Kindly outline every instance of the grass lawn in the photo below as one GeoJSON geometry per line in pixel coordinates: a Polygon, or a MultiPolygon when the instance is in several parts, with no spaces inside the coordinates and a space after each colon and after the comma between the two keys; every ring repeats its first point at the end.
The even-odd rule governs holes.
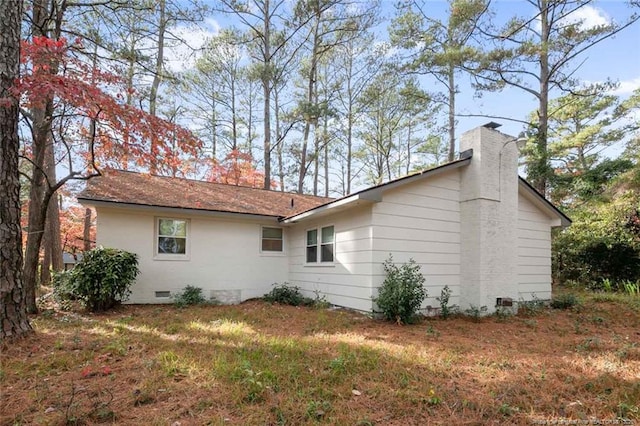
{"type": "Polygon", "coordinates": [[[509,318],[488,317],[475,321],[469,318],[427,319],[413,326],[400,326],[348,311],[290,307],[251,301],[238,306],[202,306],[179,309],[172,306],[124,306],[115,311],[100,315],[81,312],[45,311],[32,320],[36,334],[3,349],[0,376],[0,424],[133,424],[138,425],[275,424],[402,425],[450,424],[585,424],[640,424],[640,300],[613,295],[581,295],[582,306],[564,312],[547,308],[509,318]]]}

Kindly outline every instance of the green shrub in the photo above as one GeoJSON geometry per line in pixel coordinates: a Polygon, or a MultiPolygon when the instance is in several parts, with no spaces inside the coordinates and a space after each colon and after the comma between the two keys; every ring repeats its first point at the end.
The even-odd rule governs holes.
{"type": "Polygon", "coordinates": [[[71,276],[72,270],[64,270],[66,271],[54,272],[52,276],[53,294],[56,301],[60,302],[64,302],[77,300],[77,298],[74,294],[74,289],[72,285],[71,276]]]}
{"type": "Polygon", "coordinates": [[[130,294],[130,288],[139,272],[137,258],[135,254],[116,249],[100,247],[84,253],[84,257],[74,268],[58,278],[61,294],[65,294],[82,301],[88,309],[95,312],[109,309],[126,300],[130,294]]]}
{"type": "Polygon", "coordinates": [[[314,304],[313,299],[303,296],[298,286],[291,286],[286,282],[282,284],[275,284],[271,291],[263,296],[264,300],[271,303],[276,303],[295,306],[310,306],[314,304]]]}
{"type": "Polygon", "coordinates": [[[521,299],[518,303],[518,311],[521,315],[530,316],[534,316],[540,314],[544,311],[545,307],[545,302],[537,297],[534,293],[533,295],[532,293],[531,300],[527,301],[521,299]]]}
{"type": "Polygon", "coordinates": [[[553,297],[550,306],[555,309],[569,309],[580,304],[579,300],[576,295],[569,293],[563,294],[553,297]]]}
{"type": "Polygon", "coordinates": [[[451,289],[446,285],[441,291],[441,296],[436,298],[440,305],[440,314],[441,318],[446,320],[452,315],[456,314],[459,310],[457,305],[449,305],[449,300],[452,293],[451,289]]]}
{"type": "Polygon", "coordinates": [[[471,304],[470,304],[468,309],[465,310],[465,314],[475,321],[475,322],[479,322],[482,316],[486,314],[488,310],[487,306],[483,306],[479,307],[475,305],[471,304]]]}
{"type": "Polygon", "coordinates": [[[202,295],[202,288],[191,286],[186,286],[182,291],[173,296],[173,301],[175,305],[180,308],[183,308],[187,306],[198,305],[204,304],[208,302],[206,298],[202,295]]]}
{"type": "Polygon", "coordinates": [[[627,193],[602,203],[590,203],[572,212],[573,225],[563,230],[554,231],[552,245],[552,266],[554,281],[562,283],[572,280],[581,283],[581,287],[593,290],[615,290],[619,283],[629,280],[635,281],[640,274],[640,219],[638,209],[640,199],[636,194],[627,193]]]}
{"type": "Polygon", "coordinates": [[[420,266],[411,258],[408,263],[399,266],[393,263],[393,259],[391,255],[383,264],[386,277],[379,291],[378,297],[373,299],[387,320],[395,321],[399,323],[410,323],[416,315],[422,303],[427,297],[427,292],[424,287],[425,279],[420,270],[420,266]]]}

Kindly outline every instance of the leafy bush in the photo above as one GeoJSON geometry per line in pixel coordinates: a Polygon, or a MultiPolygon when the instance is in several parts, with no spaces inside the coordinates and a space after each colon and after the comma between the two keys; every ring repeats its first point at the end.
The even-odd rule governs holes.
{"type": "Polygon", "coordinates": [[[481,317],[485,315],[488,310],[488,306],[483,306],[479,307],[475,305],[471,304],[470,304],[468,309],[465,310],[465,314],[471,318],[476,322],[480,322],[481,317]]]}
{"type": "Polygon", "coordinates": [[[276,303],[295,306],[310,306],[314,304],[313,299],[303,296],[298,287],[289,285],[290,284],[286,282],[282,284],[275,284],[271,291],[263,296],[264,300],[271,303],[276,303]]]}
{"type": "Polygon", "coordinates": [[[90,311],[98,311],[107,310],[126,300],[130,294],[130,287],[139,273],[137,257],[135,254],[116,249],[100,247],[84,253],[83,259],[71,270],[63,274],[58,274],[56,280],[59,294],[65,297],[74,297],[83,302],[90,311]]]}
{"type": "Polygon", "coordinates": [[[420,270],[420,266],[411,258],[408,263],[399,266],[393,263],[393,259],[391,255],[382,265],[387,276],[379,290],[378,297],[373,299],[384,315],[386,319],[400,323],[409,323],[413,320],[419,309],[422,303],[427,297],[427,291],[424,287],[425,279],[420,270]]]}
{"type": "Polygon", "coordinates": [[[610,201],[599,204],[590,204],[572,212],[573,224],[568,228],[554,233],[553,244],[553,274],[556,282],[578,281],[582,286],[594,290],[605,290],[605,288],[620,288],[619,283],[629,280],[635,281],[640,274],[640,218],[638,210],[639,197],[629,192],[610,201]]]}
{"type": "Polygon", "coordinates": [[[72,286],[71,277],[72,270],[64,270],[66,271],[54,272],[52,276],[53,294],[54,298],[59,302],[73,301],[78,299],[74,294],[74,291],[72,286]]]}
{"type": "Polygon", "coordinates": [[[552,302],[551,300],[550,306],[555,309],[569,309],[580,304],[578,298],[573,294],[570,293],[566,294],[561,294],[557,296],[553,297],[552,302]]]}
{"type": "Polygon", "coordinates": [[[451,289],[446,285],[441,291],[441,296],[436,298],[440,305],[440,314],[441,318],[446,320],[448,318],[452,315],[458,312],[458,305],[449,305],[449,300],[452,293],[451,289]]]}
{"type": "Polygon", "coordinates": [[[545,302],[537,297],[534,293],[533,295],[532,293],[531,300],[527,301],[521,299],[518,303],[518,311],[521,315],[530,316],[534,316],[540,314],[544,311],[545,307],[545,302]]]}
{"type": "Polygon", "coordinates": [[[202,288],[191,286],[186,286],[182,291],[173,296],[173,301],[176,306],[180,308],[183,308],[187,306],[198,305],[207,303],[207,299],[203,296],[202,292],[202,288]]]}

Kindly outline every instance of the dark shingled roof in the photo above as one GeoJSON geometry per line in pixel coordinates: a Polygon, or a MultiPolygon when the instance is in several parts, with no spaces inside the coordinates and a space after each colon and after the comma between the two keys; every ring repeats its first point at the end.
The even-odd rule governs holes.
{"type": "Polygon", "coordinates": [[[85,190],[78,196],[78,200],[90,202],[92,201],[147,206],[175,208],[281,217],[294,215],[332,201],[328,198],[269,190],[169,177],[164,177],[118,170],[107,170],[100,176],[90,179],[85,190]]]}

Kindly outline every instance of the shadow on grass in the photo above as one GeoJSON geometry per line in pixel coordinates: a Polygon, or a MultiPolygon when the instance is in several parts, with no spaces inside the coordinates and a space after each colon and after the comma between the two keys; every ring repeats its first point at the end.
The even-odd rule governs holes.
{"type": "MultiPolygon", "coordinates": [[[[453,418],[460,423],[530,423],[536,420],[565,418],[588,419],[638,418],[636,401],[640,400],[640,384],[628,377],[640,368],[637,361],[612,354],[615,348],[600,328],[602,344],[581,349],[577,344],[586,337],[571,332],[573,317],[562,314],[557,322],[540,318],[537,331],[514,319],[510,322],[428,321],[412,327],[400,327],[366,319],[350,313],[300,309],[255,303],[247,306],[186,309],[124,307],[120,312],[64,325],[64,345],[73,345],[73,336],[80,333],[84,342],[80,349],[53,351],[47,377],[30,374],[26,367],[21,378],[36,384],[48,379],[47,391],[32,392],[34,388],[13,382],[17,390],[33,394],[27,399],[37,410],[23,417],[25,423],[38,423],[40,419],[63,422],[74,402],[69,400],[75,385],[89,390],[75,401],[74,416],[92,419],[96,410],[96,396],[105,388],[114,396],[107,406],[120,423],[181,421],[201,424],[221,422],[241,424],[269,423],[392,424],[447,423],[453,418]],[[83,377],[83,368],[98,374],[83,377]],[[42,417],[49,406],[58,410],[42,417]],[[104,366],[110,368],[108,374],[99,374],[104,366]]],[[[11,406],[3,408],[3,424],[18,413],[11,406]]],[[[46,333],[57,334],[54,323],[47,323],[46,333]]],[[[586,333],[598,332],[595,326],[586,333]]]]}

